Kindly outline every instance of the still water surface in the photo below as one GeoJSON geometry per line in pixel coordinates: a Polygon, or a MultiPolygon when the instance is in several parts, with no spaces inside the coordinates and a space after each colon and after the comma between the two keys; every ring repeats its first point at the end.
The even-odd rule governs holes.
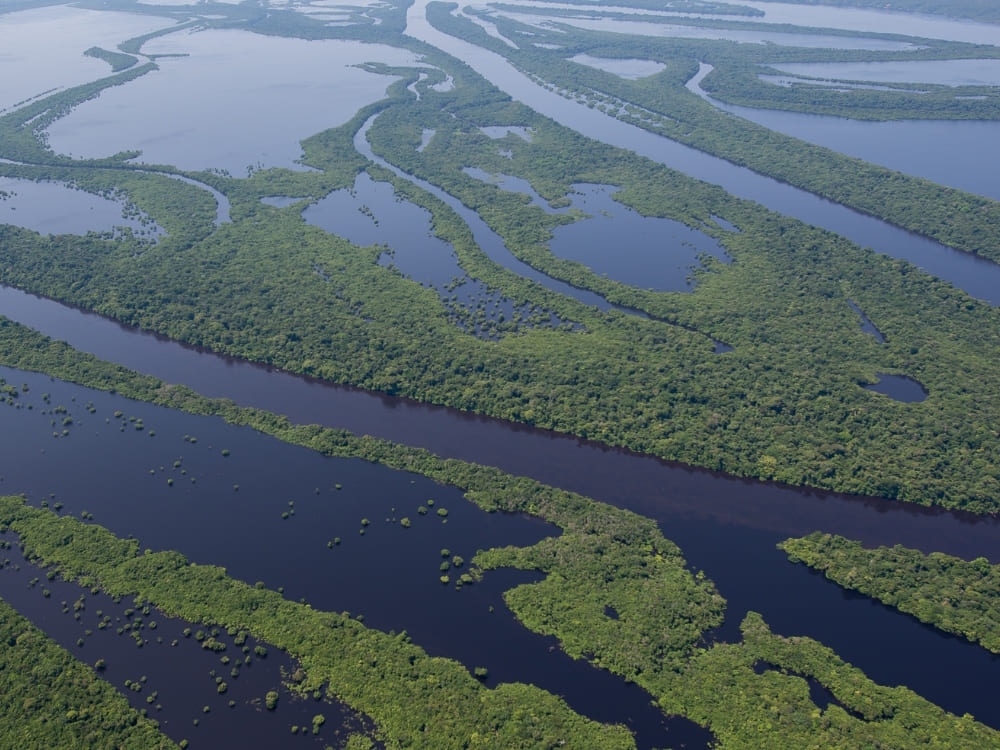
{"type": "Polygon", "coordinates": [[[137,236],[152,240],[162,234],[162,230],[146,215],[135,211],[135,217],[125,216],[125,205],[122,200],[105,197],[74,188],[64,183],[45,181],[35,181],[0,176],[0,224],[10,224],[30,229],[44,235],[70,234],[84,235],[89,232],[116,233],[126,226],[137,236]]]}
{"type": "Polygon", "coordinates": [[[273,648],[261,659],[251,652],[257,643],[248,639],[249,657],[223,631],[213,638],[227,646],[223,654],[230,662],[224,665],[219,654],[203,648],[194,634],[200,630],[210,635],[211,629],[152,611],[147,617],[129,596],[116,603],[111,597],[56,578],[48,580],[45,571],[25,561],[11,532],[0,537],[14,546],[0,554],[0,597],[66,649],[89,665],[104,660],[100,676],[119,689],[136,711],[146,711],[174,741],[189,739],[192,748],[245,747],[282,747],[290,735],[290,725],[311,727],[312,717],[321,712],[327,721],[320,733],[298,741],[312,748],[338,744],[348,731],[369,730],[371,726],[342,704],[294,698],[283,686],[283,675],[296,669],[288,657],[273,648]],[[275,711],[262,710],[265,693],[274,690],[281,696],[275,711]],[[222,677],[228,689],[219,692],[215,677],[222,677]],[[124,687],[127,680],[140,686],[138,690],[124,687]],[[138,646],[132,634],[137,633],[142,644],[138,646]],[[63,611],[63,602],[69,603],[68,611],[63,611]]]}
{"type": "Polygon", "coordinates": [[[20,103],[48,91],[61,89],[89,82],[110,75],[111,67],[102,60],[82,55],[92,45],[113,51],[121,41],[172,25],[169,19],[155,16],[84,9],[68,5],[53,6],[0,14],[0,68],[6,71],[17,70],[17,75],[0,75],[0,114],[20,103]]]}
{"type": "Polygon", "coordinates": [[[606,143],[628,149],[699,179],[719,185],[734,195],[757,202],[771,209],[838,233],[864,247],[899,258],[904,258],[974,296],[995,305],[1000,304],[1000,265],[955,250],[835,203],[652,133],[549,91],[518,71],[501,56],[436,30],[426,19],[427,0],[418,0],[408,11],[406,33],[440,48],[463,60],[494,85],[537,111],[578,132],[606,143]]]}
{"type": "Polygon", "coordinates": [[[141,161],[148,164],[169,164],[184,170],[220,169],[242,178],[250,171],[270,166],[302,170],[300,139],[347,121],[359,108],[382,97],[393,77],[372,74],[355,66],[364,61],[375,61],[398,66],[413,66],[418,60],[413,53],[387,46],[335,40],[310,41],[261,35],[239,30],[182,31],[148,41],[142,50],[147,54],[184,55],[158,59],[159,69],[125,85],[103,91],[98,98],[83,103],[47,129],[54,152],[95,159],[124,150],[142,150],[141,161]]]}
{"type": "MultiPolygon", "coordinates": [[[[679,542],[692,565],[704,569],[730,601],[730,617],[723,632],[727,638],[746,609],[759,610],[779,633],[817,636],[878,680],[890,684],[904,682],[955,712],[969,711],[992,725],[1000,724],[989,690],[998,677],[997,659],[863,599],[843,595],[837,587],[787,562],[772,544],[788,535],[821,529],[876,543],[898,543],[997,560],[1000,537],[995,521],[739,480],[662,462],[540,431],[348,389],[332,387],[181,347],[51,303],[6,291],[1,294],[3,311],[103,356],[216,395],[288,414],[293,420],[331,424],[431,448],[437,453],[490,463],[632,508],[659,520],[667,537],[679,542]]],[[[161,533],[171,549],[190,544],[214,558],[254,579],[262,548],[282,553],[269,555],[266,576],[295,596],[303,565],[327,572],[343,544],[330,551],[325,544],[335,525],[324,525],[330,472],[294,471],[306,484],[261,480],[262,498],[248,501],[245,490],[258,482],[233,482],[231,472],[242,449],[225,459],[210,450],[221,448],[216,423],[198,422],[136,403],[128,413],[143,413],[158,436],[128,434],[128,445],[162,445],[164,474],[178,457],[197,483],[157,484],[160,463],[146,461],[144,476],[128,478],[151,493],[146,503],[127,508],[127,498],[108,491],[106,509],[91,503],[100,523],[143,523],[151,539],[161,533]],[[226,529],[237,543],[248,529],[265,526],[279,536],[236,548],[215,530],[226,529]],[[198,435],[198,443],[182,440],[172,420],[184,420],[183,433],[198,435]],[[216,483],[215,506],[200,495],[203,486],[216,483]],[[210,523],[193,525],[187,521],[203,513],[220,515],[210,523]],[[290,501],[297,515],[281,521],[290,501]]],[[[57,490],[68,499],[81,488],[49,469],[61,452],[84,442],[82,432],[93,427],[86,416],[68,438],[52,438],[47,422],[38,437],[48,444],[41,471],[28,472],[25,482],[42,482],[38,496],[57,490]]],[[[408,496],[405,486],[392,492],[389,507],[371,505],[365,477],[364,513],[377,506],[366,541],[406,542],[408,531],[444,533],[438,524],[404,531],[392,514],[408,496]]],[[[368,566],[380,582],[398,575],[426,585],[420,565],[409,572],[385,566],[384,552],[363,547],[354,518],[362,506],[347,507],[354,550],[372,552],[368,566]]],[[[351,572],[326,576],[326,585],[302,586],[302,595],[317,604],[351,587],[351,572]]],[[[433,601],[491,595],[487,585],[457,592],[439,587],[434,565],[427,576],[433,601]]],[[[528,646],[514,649],[525,661],[510,668],[520,674],[558,671],[528,646]]],[[[97,421],[94,445],[126,435],[97,421]]],[[[441,632],[415,637],[418,643],[447,641],[448,648],[461,648],[441,632]]],[[[408,617],[419,619],[419,602],[403,601],[408,617]]],[[[107,469],[109,482],[130,465],[127,460],[107,469]]],[[[593,693],[602,705],[615,690],[604,685],[593,693]]],[[[282,463],[296,469],[310,457],[282,463]]],[[[285,456],[272,442],[265,453],[285,456]]],[[[115,396],[86,393],[95,402],[115,396]]],[[[17,382],[34,376],[7,372],[17,382]]],[[[255,465],[261,464],[249,450],[244,459],[255,465]]],[[[370,625],[381,615],[373,603],[370,625]]],[[[430,551],[441,540],[431,535],[430,551]]],[[[441,498],[446,489],[428,489],[441,498]]],[[[569,684],[579,681],[562,671],[569,684]]],[[[579,674],[599,673],[584,667],[579,674]]]]}
{"type": "MultiPolygon", "coordinates": [[[[717,108],[776,131],[882,166],[1000,201],[1000,180],[995,179],[1000,166],[1000,154],[994,146],[1000,139],[1000,121],[952,120],[909,120],[878,122],[734,105],[713,98],[701,88],[700,82],[712,67],[703,64],[700,71],[686,86],[717,108]]],[[[784,70],[793,66],[779,66],[784,70]]]]}
{"type": "Polygon", "coordinates": [[[669,741],[705,741],[708,735],[686,720],[668,720],[650,705],[647,693],[610,674],[569,658],[550,640],[521,627],[502,602],[501,591],[533,577],[507,570],[486,574],[483,584],[454,588],[477,550],[506,545],[529,546],[559,530],[534,518],[479,511],[454,487],[439,485],[421,476],[354,459],[333,459],[212,418],[197,417],[75,386],[40,375],[0,367],[0,378],[29,389],[17,399],[22,408],[7,404],[0,447],[4,457],[3,492],[24,493],[35,502],[61,502],[70,516],[86,511],[119,536],[135,535],[142,548],[178,550],[194,562],[224,566],[233,577],[251,583],[261,581],[293,600],[304,600],[317,609],[363,614],[366,624],[384,631],[405,631],[430,654],[456,658],[468,667],[487,666],[490,684],[525,680],[563,696],[577,710],[600,721],[628,724],[639,735],[641,747],[662,747],[669,741]],[[451,562],[449,586],[440,581],[442,561],[451,562]]]}
{"type": "MultiPolygon", "coordinates": [[[[895,544],[1000,562],[1000,524],[996,519],[738,479],[622,451],[562,435],[372,393],[325,384],[205,353],[10,289],[0,290],[0,312],[106,358],[213,395],[285,414],[295,422],[318,423],[428,448],[437,454],[491,465],[604,500],[658,520],[665,536],[679,544],[692,567],[703,569],[729,601],[729,615],[720,637],[733,639],[745,611],[759,611],[779,634],[815,636],[882,684],[906,684],[922,695],[957,713],[968,711],[993,726],[1000,726],[990,686],[1000,679],[1000,660],[977,647],[947,636],[863,598],[846,595],[837,586],[792,564],[773,546],[786,537],[821,530],[861,540],[868,545],[895,544]]],[[[310,496],[316,482],[306,478],[302,494],[289,498],[282,482],[261,512],[278,531],[297,537],[300,502],[311,518],[324,506],[310,496]],[[279,520],[288,498],[297,502],[295,520],[279,520]]],[[[186,463],[206,443],[222,447],[199,425],[197,450],[180,445],[186,463]]],[[[335,533],[331,527],[320,527],[317,539],[303,553],[327,554],[323,534],[335,533]]],[[[440,633],[414,639],[432,650],[440,633]]],[[[276,554],[278,579],[293,581],[276,554]]],[[[176,519],[176,536],[191,528],[183,517],[176,519]]],[[[302,589],[312,603],[324,594],[319,590],[302,589]]],[[[395,534],[401,530],[391,523],[377,528],[395,534]]],[[[192,472],[201,484],[208,467],[192,472]]],[[[231,489],[229,477],[220,485],[228,497],[231,489]]],[[[222,524],[224,529],[241,518],[239,513],[222,524]]],[[[251,545],[242,556],[259,557],[251,545]]],[[[150,428],[162,429],[147,417],[150,428]]]]}

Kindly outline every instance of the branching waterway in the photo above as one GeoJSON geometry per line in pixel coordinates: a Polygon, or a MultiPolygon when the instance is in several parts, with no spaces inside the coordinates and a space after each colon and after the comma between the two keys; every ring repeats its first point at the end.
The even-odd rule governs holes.
{"type": "Polygon", "coordinates": [[[698,179],[718,185],[737,197],[755,201],[770,209],[837,233],[860,245],[891,256],[905,259],[976,297],[1000,306],[1000,266],[891,225],[885,222],[635,126],[546,89],[519,71],[502,56],[441,32],[427,21],[426,12],[430,0],[418,0],[408,10],[406,33],[447,52],[462,60],[498,88],[535,110],[586,136],[605,143],[627,149],[698,179]]]}
{"type": "MultiPolygon", "coordinates": [[[[233,577],[258,581],[319,608],[354,611],[379,630],[405,630],[427,651],[490,669],[486,682],[526,681],[563,696],[572,708],[599,721],[624,723],[636,733],[638,747],[706,747],[712,738],[686,719],[665,719],[641,688],[565,655],[554,641],[526,630],[503,605],[502,593],[533,575],[506,570],[487,573],[482,583],[455,588],[453,578],[479,546],[530,544],[557,531],[533,518],[480,513],[452,487],[356,460],[331,459],[213,419],[184,414],[4,367],[8,382],[29,384],[17,405],[7,399],[9,429],[1,435],[8,466],[1,478],[6,492],[26,492],[34,503],[65,502],[68,513],[86,513],[121,536],[135,534],[146,546],[179,550],[195,561],[225,565],[233,577]],[[454,576],[442,587],[444,569],[454,576]]],[[[738,642],[738,624],[748,611],[760,612],[776,634],[817,638],[882,685],[904,684],[948,710],[1000,728],[994,688],[1000,678],[1000,658],[860,596],[850,594],[802,566],[791,565],[775,543],[819,529],[874,545],[895,544],[1000,562],[1000,520],[992,518],[738,479],[526,426],[305,378],[184,345],[15,289],[0,286],[0,313],[103,359],[218,397],[281,414],[298,423],[315,423],[425,448],[438,455],[495,466],[653,517],[695,570],[703,570],[728,601],[727,618],[712,639],[738,642]]],[[[425,19],[429,0],[419,0],[408,12],[406,32],[460,58],[514,98],[591,138],[624,148],[882,252],[908,260],[995,305],[1000,304],[1000,267],[656,135],[543,89],[499,56],[435,30],[425,19]]],[[[466,222],[486,256],[504,268],[603,311],[615,307],[601,296],[554,279],[515,258],[482,218],[449,193],[398,169],[374,153],[367,138],[374,116],[357,133],[353,144],[362,155],[443,201],[466,222]]],[[[22,571],[0,571],[0,592],[40,622],[45,601],[24,561],[22,571]]],[[[201,698],[183,694],[182,680],[163,678],[164,718],[190,724],[201,698]]],[[[72,649],[74,637],[96,646],[79,622],[65,620],[51,629],[72,649]]],[[[120,689],[127,658],[120,643],[108,675],[120,689]]],[[[233,690],[261,691],[274,681],[260,670],[233,690]]],[[[229,220],[229,202],[215,189],[218,225],[229,220]]],[[[160,627],[174,635],[184,626],[162,619],[160,627]]],[[[94,593],[85,606],[112,607],[94,593]]],[[[204,653],[184,655],[184,670],[204,653]]],[[[896,387],[920,385],[898,377],[896,387]]],[[[221,721],[222,708],[203,721],[221,721]]],[[[56,599],[72,590],[60,583],[56,599]]]]}
{"type": "Polygon", "coordinates": [[[1000,521],[957,512],[923,508],[880,499],[854,497],[740,479],[672,463],[533,428],[356,389],[340,387],[205,352],[9,288],[1,288],[0,313],[100,357],[173,382],[186,384],[206,395],[232,398],[238,403],[284,414],[297,423],[316,423],[426,448],[437,454],[485,464],[582,493],[658,520],[666,537],[678,543],[691,565],[706,572],[730,603],[720,639],[737,639],[736,626],[747,610],[761,612],[777,633],[816,637],[881,684],[904,684],[950,711],[972,713],[980,720],[998,727],[1000,720],[990,688],[1000,676],[1000,659],[862,597],[845,595],[840,588],[801,566],[792,566],[774,545],[783,539],[820,530],[860,540],[866,545],[899,544],[920,549],[1000,561],[1000,521]]]}

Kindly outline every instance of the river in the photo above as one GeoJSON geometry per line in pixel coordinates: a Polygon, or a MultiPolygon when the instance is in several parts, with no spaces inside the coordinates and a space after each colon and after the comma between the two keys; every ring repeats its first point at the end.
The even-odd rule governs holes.
{"type": "Polygon", "coordinates": [[[593,108],[564,98],[542,87],[517,70],[503,57],[437,30],[426,20],[426,7],[433,0],[418,0],[408,9],[406,33],[460,59],[501,90],[535,110],[590,138],[633,151],[698,179],[719,185],[735,196],[760,203],[770,209],[835,232],[861,245],[897,258],[903,258],[966,291],[973,296],[996,305],[1000,304],[1000,265],[953,249],[880,220],[624,122],[593,108]]]}
{"type": "MultiPolygon", "coordinates": [[[[491,464],[655,517],[666,536],[679,544],[692,567],[704,570],[729,601],[729,616],[718,637],[728,641],[738,637],[736,627],[747,610],[759,611],[778,634],[815,636],[883,684],[905,684],[954,713],[969,712],[992,726],[1000,726],[993,690],[1000,675],[1000,661],[979,648],[947,636],[865,598],[850,595],[802,567],[791,565],[773,545],[785,537],[820,529],[875,544],[896,544],[1000,561],[1000,525],[995,519],[737,479],[518,425],[349,388],[338,387],[197,350],[8,287],[0,290],[0,313],[104,358],[200,391],[288,415],[293,421],[325,424],[427,448],[440,455],[491,464]]],[[[895,243],[915,244],[913,236],[818,198],[624,124],[537,88],[501,60],[473,47],[462,59],[486,67],[518,89],[518,97],[545,113],[562,112],[583,132],[617,144],[647,150],[661,161],[747,190],[766,188],[752,196],[843,224],[844,232],[872,232],[895,243]]],[[[305,528],[325,509],[305,501],[316,475],[304,472],[293,500],[282,483],[243,509],[233,502],[204,512],[221,515],[201,532],[187,522],[199,507],[186,498],[188,513],[172,518],[161,509],[145,520],[146,536],[157,533],[157,521],[171,520],[158,531],[169,546],[186,548],[251,574],[251,565],[277,562],[299,542],[299,533],[322,534],[325,528],[305,528]],[[259,515],[281,540],[241,543],[246,515],[259,515]],[[298,513],[294,519],[279,519],[290,501],[298,513]]],[[[216,451],[230,434],[217,421],[197,419],[197,445],[176,436],[197,418],[167,414],[148,405],[132,404],[128,409],[159,425],[150,445],[173,434],[163,465],[183,450],[183,463],[208,486],[210,475],[224,476],[231,459],[286,468],[319,459],[276,445],[223,459],[216,451]]],[[[612,717],[646,702],[644,694],[628,695],[623,705],[609,695],[622,695],[620,681],[577,663],[581,676],[576,695],[607,678],[585,705],[610,704],[612,717]]],[[[526,646],[508,672],[528,678],[572,681],[574,665],[563,659],[558,675],[545,678],[550,663],[526,646]]],[[[74,481],[46,468],[18,482],[40,481],[71,497],[74,481]]],[[[296,583],[292,568],[285,568],[285,585],[319,605],[334,593],[296,583]]],[[[104,414],[119,398],[57,383],[43,386],[102,402],[104,414]]],[[[410,34],[439,34],[425,24],[423,3],[410,12],[410,34]]],[[[128,508],[108,506],[97,522],[126,525],[128,508]]],[[[497,577],[497,587],[458,593],[493,598],[516,579],[497,577]]],[[[396,508],[375,516],[377,528],[405,540],[397,524],[383,522],[396,508]]],[[[54,454],[84,440],[75,436],[52,442],[54,454]]],[[[461,43],[441,34],[441,48],[462,53],[461,43]]],[[[442,633],[421,632],[432,648],[448,639],[442,633]]],[[[391,610],[394,603],[372,603],[371,625],[380,621],[379,605],[391,610]]],[[[310,555],[341,552],[312,544],[305,547],[310,555]]],[[[402,609],[418,609],[419,602],[400,598],[402,609]]],[[[1000,282],[985,280],[982,288],[997,292],[1000,282]]],[[[189,478],[178,469],[176,492],[189,478]]],[[[166,482],[156,483],[157,497],[168,492],[166,482]]],[[[454,638],[448,649],[466,648],[454,638]]],[[[103,440],[120,439],[116,430],[103,440]]],[[[458,657],[473,660],[477,651],[458,657]]],[[[433,488],[438,495],[454,490],[433,488]]]]}
{"type": "Polygon", "coordinates": [[[566,436],[443,408],[324,383],[208,353],[9,288],[0,289],[0,312],[99,356],[215,396],[288,415],[294,422],[323,424],[426,448],[437,454],[487,464],[598,498],[658,520],[665,536],[679,544],[691,565],[706,572],[729,602],[729,615],[719,638],[738,638],[737,625],[747,610],[759,611],[778,633],[816,637],[882,684],[903,684],[954,712],[968,712],[997,727],[1000,722],[989,686],[1000,676],[1000,661],[979,648],[937,632],[866,598],[846,595],[837,586],[799,566],[792,566],[773,545],[787,537],[821,530],[860,540],[869,545],[893,544],[1000,561],[1000,521],[962,513],[744,480],[603,446],[566,436]]]}

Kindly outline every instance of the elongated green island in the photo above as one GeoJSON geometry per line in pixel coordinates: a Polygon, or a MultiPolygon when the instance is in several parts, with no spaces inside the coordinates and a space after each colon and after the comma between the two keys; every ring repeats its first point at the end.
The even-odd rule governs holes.
{"type": "MultiPolygon", "coordinates": [[[[340,6],[308,1],[177,5],[128,0],[60,7],[45,0],[15,0],[0,7],[0,31],[22,73],[0,60],[0,365],[240,426],[323,456],[361,459],[449,485],[484,512],[525,515],[552,525],[531,541],[433,556],[432,579],[471,596],[512,569],[525,572],[502,593],[512,624],[638,695],[642,707],[722,749],[1000,748],[996,713],[978,721],[951,697],[877,684],[829,646],[779,625],[762,601],[747,602],[691,565],[677,541],[701,534],[728,565],[755,564],[761,536],[775,529],[767,504],[788,484],[991,517],[1000,512],[1000,302],[989,282],[1000,270],[1000,202],[992,197],[900,172],[779,133],[723,111],[741,107],[907,128],[912,122],[991,126],[1000,121],[1000,88],[992,82],[1000,45],[942,22],[939,40],[905,35],[893,28],[835,29],[772,23],[757,5],[697,0],[616,0],[548,7],[512,2],[461,4],[419,0],[340,6]],[[379,394],[401,414],[415,402],[546,430],[748,480],[723,487],[763,517],[732,549],[712,494],[678,515],[678,528],[563,488],[398,443],[290,419],[134,371],[49,338],[15,320],[51,330],[60,303],[224,356],[379,394]],[[868,81],[840,76],[838,64],[974,68],[971,79],[868,81]],[[137,135],[101,107],[163,104],[174,88],[201,91],[171,104],[170,116],[137,135]],[[285,106],[322,114],[283,159],[280,127],[252,129],[285,106]],[[249,115],[209,148],[201,140],[211,97],[248,107],[249,115]],[[196,159],[187,168],[149,156],[180,133],[196,159]],[[239,154],[245,129],[263,140],[245,171],[223,164],[229,145],[239,154]],[[298,64],[293,80],[274,81],[248,61],[298,64]],[[200,90],[191,74],[225,71],[225,90],[200,90]],[[87,202],[33,200],[20,196],[42,186],[87,202]],[[122,218],[98,227],[86,215],[108,207],[122,218]],[[831,65],[830,73],[786,73],[789,64],[831,65]],[[361,77],[371,94],[340,112],[361,77]],[[950,282],[923,269],[945,261],[950,282]],[[288,53],[268,59],[263,40],[288,53]]],[[[316,608],[171,548],[152,550],[111,519],[63,515],[54,497],[37,497],[1,477],[0,530],[40,571],[86,586],[282,652],[294,663],[285,688],[312,700],[341,702],[371,726],[330,731],[339,747],[430,748],[634,748],[651,742],[532,683],[490,681],[488,667],[433,655],[405,633],[381,632],[356,616],[316,608]]],[[[149,722],[101,679],[0,599],[0,747],[185,747],[187,732],[149,722]]],[[[997,560],[966,560],[896,547],[871,550],[821,531],[782,543],[786,553],[842,584],[1000,654],[997,560]]],[[[83,442],[91,413],[69,415],[10,383],[0,383],[0,408],[32,410],[54,442],[36,446],[50,466],[66,438],[83,442]]],[[[974,0],[899,0],[899,9],[997,22],[1000,15],[974,0]]],[[[411,539],[428,520],[455,529],[456,513],[429,503],[385,520],[411,539]]],[[[196,479],[178,457],[172,473],[150,472],[178,497],[196,479]]],[[[649,503],[685,500],[684,478],[675,486],[635,487],[649,503]]],[[[304,514],[282,496],[273,522],[294,533],[304,514]]],[[[371,540],[380,526],[366,507],[356,536],[371,540]]],[[[285,699],[271,688],[254,703],[265,712],[285,699]]],[[[873,0],[828,0],[841,9],[882,7],[873,0]]],[[[335,528],[322,554],[347,552],[335,528]]],[[[225,504],[247,495],[227,478],[225,504]]],[[[213,454],[228,467],[238,460],[227,448],[213,454]]],[[[229,688],[213,668],[212,696],[229,688]]],[[[277,497],[286,467],[272,466],[277,497]]],[[[138,421],[143,441],[162,440],[138,421]]]]}
{"type": "Polygon", "coordinates": [[[826,577],[844,587],[867,595],[949,633],[959,635],[995,653],[1000,653],[1000,569],[982,557],[970,561],[937,552],[929,554],[899,546],[867,549],[858,542],[838,536],[817,532],[806,537],[786,540],[780,546],[793,562],[799,562],[824,573],[826,577]]]}
{"type": "MultiPolygon", "coordinates": [[[[504,597],[519,619],[533,631],[556,636],[566,652],[645,687],[667,715],[683,715],[710,729],[723,747],[855,747],[872,741],[897,747],[916,740],[930,747],[953,747],[959,736],[968,748],[993,747],[1000,739],[996,732],[968,717],[952,716],[904,687],[880,687],[815,640],[773,635],[758,614],[746,615],[741,643],[713,642],[708,633],[721,622],[726,606],[711,582],[688,571],[680,550],[662,536],[655,523],[636,514],[487,467],[436,457],[425,451],[313,425],[294,425],[283,417],[213,399],[101,361],[11,323],[0,326],[3,340],[23,355],[19,363],[92,386],[199,414],[216,415],[329,455],[357,457],[414,472],[464,488],[469,499],[485,510],[528,513],[557,525],[563,533],[528,548],[499,548],[482,552],[472,561],[474,577],[507,566],[540,571],[546,578],[511,589],[504,597]],[[818,707],[809,696],[806,678],[818,681],[836,697],[828,706],[818,707]]],[[[394,747],[457,747],[473,736],[485,747],[539,747],[558,737],[583,747],[632,746],[628,734],[580,718],[555,697],[526,685],[503,685],[488,691],[459,663],[428,656],[406,639],[369,630],[353,619],[283,599],[278,593],[236,581],[219,568],[193,564],[175,552],[141,552],[139,541],[117,539],[101,527],[25,504],[19,497],[0,499],[2,526],[17,535],[29,558],[116,596],[135,596],[166,612],[195,622],[240,630],[281,649],[301,663],[307,677],[294,686],[306,694],[320,688],[374,719],[380,737],[394,747]],[[430,693],[420,687],[429,682],[437,686],[430,693]]],[[[0,362],[10,364],[10,348],[0,349],[0,362]]]]}

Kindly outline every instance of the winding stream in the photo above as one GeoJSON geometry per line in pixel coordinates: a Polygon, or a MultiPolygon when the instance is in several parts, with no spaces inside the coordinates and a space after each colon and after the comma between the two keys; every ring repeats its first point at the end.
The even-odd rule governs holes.
{"type": "Polygon", "coordinates": [[[614,146],[625,148],[698,179],[718,185],[737,197],[755,201],[770,209],[837,233],[860,245],[891,256],[905,259],[976,297],[995,305],[1000,305],[1000,265],[953,249],[880,220],[632,125],[546,90],[519,71],[502,56],[437,30],[426,19],[427,5],[434,0],[418,0],[408,9],[406,33],[462,60],[496,87],[540,113],[586,136],[614,146]]]}
{"type": "MultiPolygon", "coordinates": [[[[774,545],[783,538],[819,529],[874,544],[896,544],[1000,561],[1000,522],[996,519],[738,479],[515,424],[313,380],[208,353],[10,288],[0,288],[0,313],[100,357],[215,396],[284,414],[295,422],[324,424],[426,448],[440,455],[488,464],[600,499],[657,519],[666,537],[679,544],[692,567],[705,570],[729,602],[729,615],[717,638],[735,641],[739,622],[747,610],[760,611],[776,633],[817,637],[881,684],[904,684],[956,714],[968,712],[992,726],[1000,726],[1000,711],[994,698],[1000,671],[1000,659],[862,597],[851,595],[802,567],[789,564],[774,545]]],[[[537,87],[500,57],[435,31],[425,20],[427,0],[421,0],[408,12],[408,32],[468,61],[479,72],[532,107],[604,142],[626,147],[780,211],[833,230],[890,254],[925,247],[930,257],[947,257],[950,265],[967,269],[951,282],[998,305],[1000,282],[993,265],[956,252],[953,263],[948,248],[796,189],[618,121],[537,87]]],[[[468,222],[478,242],[491,259],[550,288],[583,301],[589,293],[552,280],[513,258],[480,218],[447,193],[402,174],[446,202],[468,222]]],[[[262,544],[248,545],[233,565],[260,563],[262,544]]],[[[177,517],[162,531],[196,535],[189,518],[177,517]]],[[[354,142],[360,152],[400,174],[372,153],[365,137],[370,120],[354,142]]],[[[607,310],[607,302],[595,294],[589,303],[607,310]]],[[[296,536],[291,526],[278,529],[294,543],[296,536]]],[[[632,706],[649,698],[638,691],[632,706]]],[[[604,674],[610,687],[621,682],[604,674]]],[[[595,671],[579,663],[580,673],[595,671]]]]}

